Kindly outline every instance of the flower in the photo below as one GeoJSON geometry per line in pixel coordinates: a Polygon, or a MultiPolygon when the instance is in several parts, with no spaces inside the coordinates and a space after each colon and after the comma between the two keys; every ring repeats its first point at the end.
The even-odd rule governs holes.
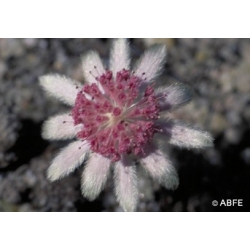
{"type": "Polygon", "coordinates": [[[47,92],[72,107],[71,112],[54,116],[44,123],[42,135],[47,139],[77,139],[60,152],[54,160],[48,170],[48,179],[53,181],[68,175],[83,163],[87,159],[83,173],[81,184],[82,194],[90,200],[94,200],[103,189],[112,167],[114,172],[115,191],[118,201],[125,211],[135,211],[138,199],[138,194],[136,168],[138,163],[148,172],[150,176],[168,189],[175,189],[179,183],[177,172],[165,152],[161,150],[160,141],[185,148],[204,148],[212,145],[212,139],[209,133],[198,130],[182,123],[163,118],[170,111],[190,101],[191,95],[189,88],[182,84],[177,84],[165,87],[159,88],[154,80],[160,73],[165,62],[166,54],[166,48],[162,45],[154,46],[145,52],[131,71],[130,66],[129,46],[127,40],[119,39],[113,41],[109,69],[105,69],[97,52],[91,51],[82,57],[82,67],[86,82],[83,86],[78,82],[59,75],[45,75],[40,78],[40,84],[47,92]]]}

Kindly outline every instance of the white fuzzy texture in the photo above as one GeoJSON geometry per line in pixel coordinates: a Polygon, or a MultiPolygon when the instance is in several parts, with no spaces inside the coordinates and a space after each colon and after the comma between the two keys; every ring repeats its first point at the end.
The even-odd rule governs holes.
{"type": "Polygon", "coordinates": [[[193,128],[188,125],[176,122],[165,122],[165,125],[161,124],[161,129],[163,129],[163,134],[165,134],[169,139],[168,138],[170,144],[185,148],[202,148],[209,147],[213,146],[213,140],[210,134],[207,132],[197,129],[193,128]]]}
{"type": "Polygon", "coordinates": [[[113,73],[113,76],[116,77],[116,74],[117,72],[123,70],[121,69],[125,69],[129,70],[130,62],[130,50],[128,42],[126,39],[116,39],[113,43],[112,50],[111,48],[110,63],[110,69],[113,73]]]}
{"type": "Polygon", "coordinates": [[[136,65],[135,70],[135,75],[144,79],[146,78],[145,82],[149,82],[151,81],[160,74],[165,62],[166,58],[166,47],[163,45],[155,45],[145,52],[141,57],[136,65]]]}
{"type": "Polygon", "coordinates": [[[85,197],[92,201],[93,200],[99,195],[103,188],[106,183],[110,170],[111,162],[109,159],[99,154],[94,153],[90,155],[90,159],[89,159],[83,172],[82,180],[81,185],[82,192],[85,197]]]}
{"type": "Polygon", "coordinates": [[[106,72],[102,62],[99,55],[96,51],[90,51],[83,55],[82,58],[82,67],[85,79],[89,84],[96,83],[97,83],[98,86],[101,92],[104,93],[103,89],[100,85],[96,80],[96,77],[99,77],[106,72]]]}
{"type": "Polygon", "coordinates": [[[45,139],[53,140],[70,139],[74,138],[77,134],[79,132],[80,132],[83,126],[82,124],[74,125],[74,121],[72,117],[67,113],[68,114],[63,114],[54,116],[49,119],[43,124],[42,133],[42,137],[45,139]]]}
{"type": "Polygon", "coordinates": [[[170,160],[166,159],[166,158],[160,150],[156,149],[156,150],[147,155],[147,156],[140,159],[140,162],[144,169],[149,173],[152,178],[156,180],[161,184],[165,186],[166,188],[174,190],[178,187],[179,183],[178,175],[170,160]]]}
{"type": "Polygon", "coordinates": [[[124,211],[130,212],[135,211],[137,205],[138,197],[138,190],[137,183],[136,168],[133,162],[130,158],[126,157],[126,159],[124,156],[123,160],[118,162],[114,167],[115,189],[116,195],[118,200],[124,211]]]}
{"type": "Polygon", "coordinates": [[[40,82],[40,84],[47,92],[60,100],[65,103],[72,106],[74,105],[75,101],[78,91],[77,87],[81,87],[81,84],[78,82],[65,77],[54,74],[55,75],[46,75],[39,78],[40,82]]]}
{"type": "Polygon", "coordinates": [[[189,102],[192,98],[192,92],[189,86],[179,83],[177,83],[170,86],[164,87],[162,87],[156,90],[156,96],[159,97],[159,103],[161,111],[167,111],[173,109],[175,109],[189,102]]]}
{"type": "Polygon", "coordinates": [[[61,150],[61,151],[54,160],[53,160],[51,165],[48,170],[47,176],[50,181],[54,181],[68,175],[69,174],[82,164],[89,149],[89,145],[88,144],[78,140],[70,144],[66,147],[61,150]]]}

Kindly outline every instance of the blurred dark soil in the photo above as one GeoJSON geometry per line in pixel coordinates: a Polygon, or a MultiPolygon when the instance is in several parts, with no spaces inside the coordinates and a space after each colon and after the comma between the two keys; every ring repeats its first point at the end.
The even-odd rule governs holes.
{"type": "MultiPolygon", "coordinates": [[[[141,194],[138,211],[250,211],[250,45],[250,39],[131,39],[132,56],[136,60],[147,47],[157,42],[165,43],[168,49],[168,59],[164,73],[157,82],[161,84],[169,84],[177,82],[182,82],[192,87],[194,92],[194,97],[191,103],[173,112],[170,117],[195,125],[210,132],[216,140],[214,148],[198,151],[185,150],[176,148],[169,148],[170,154],[175,166],[178,170],[180,178],[180,187],[175,191],[168,191],[152,181],[139,169],[139,183],[141,194]],[[211,201],[216,200],[220,202],[227,199],[243,199],[243,206],[213,206],[211,201]]],[[[50,73],[59,73],[83,82],[83,76],[81,71],[80,56],[88,50],[93,49],[98,50],[107,65],[111,40],[107,39],[0,39],[0,185],[0,211],[122,211],[116,201],[113,191],[113,183],[111,177],[104,191],[96,201],[90,202],[83,198],[80,191],[80,183],[82,168],[77,169],[73,174],[61,180],[51,183],[46,179],[46,171],[51,161],[61,147],[65,146],[68,142],[51,142],[43,140],[41,136],[41,127],[44,121],[52,115],[67,110],[65,106],[58,101],[45,95],[38,83],[39,76],[50,73]]]]}

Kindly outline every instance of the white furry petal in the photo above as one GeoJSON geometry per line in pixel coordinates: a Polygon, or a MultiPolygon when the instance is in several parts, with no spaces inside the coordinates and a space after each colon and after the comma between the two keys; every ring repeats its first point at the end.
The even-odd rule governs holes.
{"type": "Polygon", "coordinates": [[[78,91],[77,86],[78,88],[82,85],[78,82],[70,79],[63,76],[58,75],[54,74],[56,75],[46,75],[39,78],[40,82],[40,84],[47,92],[55,97],[56,97],[63,102],[69,105],[74,105],[75,101],[78,91]]]}
{"type": "Polygon", "coordinates": [[[123,69],[129,69],[130,63],[130,53],[128,41],[125,39],[116,39],[113,43],[112,50],[111,48],[110,63],[110,69],[113,73],[114,78],[115,77],[117,72],[122,70],[123,69]]]}
{"type": "Polygon", "coordinates": [[[123,208],[125,211],[129,211],[131,212],[135,210],[137,205],[138,197],[137,179],[135,166],[131,159],[127,157],[126,158],[124,157],[123,159],[116,164],[114,168],[115,188],[117,198],[120,204],[123,208]]]}
{"type": "Polygon", "coordinates": [[[161,184],[165,186],[166,188],[174,190],[178,187],[179,183],[178,175],[175,169],[172,165],[171,161],[166,158],[162,152],[158,149],[155,150],[149,153],[144,157],[140,159],[140,162],[144,169],[149,173],[152,178],[156,180],[161,184]]]}
{"type": "Polygon", "coordinates": [[[155,45],[145,52],[141,57],[136,65],[135,70],[135,75],[144,79],[146,78],[145,82],[149,82],[152,80],[160,74],[165,62],[166,58],[166,47],[163,45],[155,45]]]}
{"type": "Polygon", "coordinates": [[[111,161],[107,158],[99,154],[94,153],[90,155],[90,158],[87,163],[83,172],[81,187],[83,195],[90,200],[94,200],[100,193],[105,185],[110,171],[111,161]]]}
{"type": "Polygon", "coordinates": [[[89,145],[86,143],[81,141],[77,141],[70,144],[62,150],[52,162],[52,163],[48,170],[47,176],[50,181],[54,181],[68,175],[68,174],[72,172],[78,167],[82,164],[89,149],[89,145]]]}
{"type": "Polygon", "coordinates": [[[86,54],[82,56],[82,67],[84,75],[85,78],[88,83],[96,83],[96,77],[100,77],[105,71],[104,67],[99,55],[96,51],[90,51],[86,53],[86,54]]]}
{"type": "Polygon", "coordinates": [[[209,133],[198,129],[192,128],[191,126],[176,122],[165,122],[160,125],[164,135],[168,136],[168,141],[169,143],[180,147],[187,148],[202,148],[209,147],[213,146],[213,139],[209,133]]]}
{"type": "Polygon", "coordinates": [[[74,138],[77,134],[81,130],[83,125],[81,124],[75,126],[73,118],[68,114],[60,114],[62,115],[57,115],[52,117],[46,121],[43,125],[42,132],[42,137],[45,139],[53,140],[64,139],[70,139],[74,138]]]}
{"type": "Polygon", "coordinates": [[[161,111],[165,111],[177,108],[189,102],[192,98],[192,92],[188,85],[185,85],[180,83],[176,83],[176,84],[166,87],[157,89],[156,92],[156,97],[158,98],[159,102],[160,109],[161,111]]]}

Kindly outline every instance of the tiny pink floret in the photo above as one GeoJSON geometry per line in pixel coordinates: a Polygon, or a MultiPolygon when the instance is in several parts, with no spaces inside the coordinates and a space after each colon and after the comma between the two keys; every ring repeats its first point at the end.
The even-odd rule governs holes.
{"type": "Polygon", "coordinates": [[[85,85],[78,94],[75,103],[72,113],[75,125],[83,124],[83,129],[77,135],[79,139],[88,141],[92,150],[97,153],[109,158],[113,161],[117,161],[121,159],[121,155],[134,153],[136,155],[145,153],[143,149],[147,143],[151,141],[155,133],[158,129],[155,123],[159,116],[160,109],[152,86],[148,86],[143,92],[140,88],[143,79],[136,76],[126,69],[117,72],[115,79],[111,71],[107,71],[99,77],[96,78],[96,83],[85,85]],[[100,88],[104,90],[102,94],[100,88]]]}

